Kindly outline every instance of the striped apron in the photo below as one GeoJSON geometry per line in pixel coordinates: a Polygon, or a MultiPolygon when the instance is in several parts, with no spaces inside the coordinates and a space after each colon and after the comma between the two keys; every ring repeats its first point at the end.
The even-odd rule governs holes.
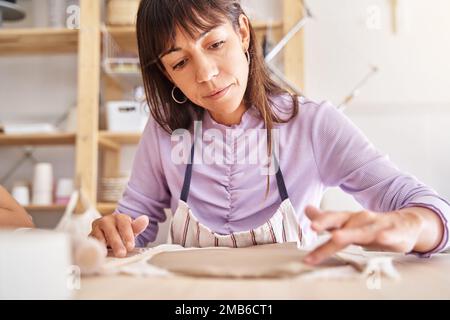
{"type": "Polygon", "coordinates": [[[176,244],[186,247],[227,247],[236,248],[267,244],[289,242],[296,242],[298,247],[305,247],[311,245],[316,239],[316,233],[311,230],[309,220],[304,214],[298,221],[295,214],[295,210],[290,201],[282,173],[281,168],[277,171],[276,176],[277,184],[281,200],[281,204],[269,221],[251,230],[236,232],[226,235],[218,234],[199,222],[187,204],[191,182],[194,154],[194,145],[191,152],[191,161],[187,166],[185,174],[183,188],[176,212],[173,216],[171,222],[168,243],[176,244]],[[307,230],[307,236],[303,231],[307,230]]]}

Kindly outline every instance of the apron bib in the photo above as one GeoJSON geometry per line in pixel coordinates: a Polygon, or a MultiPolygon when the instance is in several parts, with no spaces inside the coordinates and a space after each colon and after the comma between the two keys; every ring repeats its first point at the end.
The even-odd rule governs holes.
{"type": "Polygon", "coordinates": [[[298,222],[297,220],[294,208],[289,198],[281,168],[279,168],[276,174],[277,185],[281,200],[281,204],[270,220],[262,225],[251,230],[236,232],[226,235],[222,235],[214,232],[209,228],[199,222],[195,215],[189,207],[187,203],[191,183],[193,164],[195,145],[191,149],[191,162],[187,165],[182,192],[176,211],[171,221],[169,234],[168,243],[180,245],[184,247],[224,247],[237,248],[268,244],[290,242],[296,242],[298,248],[308,246],[316,240],[316,234],[310,228],[310,221],[304,214],[298,222]],[[304,230],[310,231],[305,235],[304,230]]]}

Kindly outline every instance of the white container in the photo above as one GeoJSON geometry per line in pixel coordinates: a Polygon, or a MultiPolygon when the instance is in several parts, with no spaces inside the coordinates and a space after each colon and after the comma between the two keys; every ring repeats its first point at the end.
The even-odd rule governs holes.
{"type": "Polygon", "coordinates": [[[17,186],[15,186],[12,191],[12,197],[22,206],[28,206],[30,203],[30,191],[28,187],[27,186],[19,185],[17,186]]]}
{"type": "Polygon", "coordinates": [[[47,191],[43,192],[33,192],[33,205],[44,206],[49,206],[53,204],[53,196],[51,191],[47,191]]]}
{"type": "Polygon", "coordinates": [[[66,10],[67,4],[65,0],[48,0],[48,7],[49,11],[48,15],[49,21],[49,26],[55,28],[65,28],[66,24],[66,10]]]}
{"type": "Polygon", "coordinates": [[[49,205],[53,204],[53,169],[51,163],[37,163],[34,168],[33,187],[33,204],[38,205],[49,205]]]}
{"type": "Polygon", "coordinates": [[[113,101],[107,103],[106,108],[107,127],[109,131],[120,132],[141,132],[144,130],[148,117],[141,103],[133,101],[113,101]]]}
{"type": "Polygon", "coordinates": [[[22,232],[0,232],[0,300],[7,299],[70,299],[75,291],[80,287],[79,271],[76,266],[72,266],[70,238],[65,234],[45,231],[31,230],[22,232]]]}
{"type": "Polygon", "coordinates": [[[69,179],[63,178],[64,179],[59,179],[57,184],[55,198],[56,204],[67,205],[70,199],[70,197],[74,190],[74,183],[73,179],[69,179]]]}

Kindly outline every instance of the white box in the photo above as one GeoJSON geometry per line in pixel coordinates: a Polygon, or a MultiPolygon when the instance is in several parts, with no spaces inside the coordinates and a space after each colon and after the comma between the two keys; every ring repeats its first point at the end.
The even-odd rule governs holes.
{"type": "Polygon", "coordinates": [[[79,268],[72,264],[72,250],[71,241],[67,234],[50,231],[36,230],[22,231],[0,231],[0,300],[7,299],[18,299],[22,300],[35,299],[39,300],[56,299],[71,299],[80,285],[80,275],[79,268]]]}
{"type": "Polygon", "coordinates": [[[144,129],[148,119],[148,115],[145,109],[141,103],[134,101],[113,101],[107,103],[106,107],[106,111],[107,127],[109,131],[120,132],[142,132],[144,129]]]}

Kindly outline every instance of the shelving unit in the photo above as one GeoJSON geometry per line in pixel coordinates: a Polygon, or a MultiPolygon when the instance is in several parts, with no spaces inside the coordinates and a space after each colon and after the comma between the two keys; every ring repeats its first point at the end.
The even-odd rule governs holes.
{"type": "MultiPolygon", "coordinates": [[[[31,56],[44,55],[50,57],[54,55],[69,54],[77,54],[79,49],[79,30],[47,28],[12,28],[10,29],[0,29],[0,58],[5,58],[13,56],[31,56]]],[[[0,147],[20,147],[31,146],[34,148],[53,146],[70,146],[77,147],[77,142],[78,132],[57,132],[53,133],[29,134],[0,134],[0,147]]],[[[24,207],[29,213],[60,213],[65,210],[65,206],[56,204],[47,206],[31,205],[24,207]]]]}
{"type": "MultiPolygon", "coordinates": [[[[76,133],[60,133],[56,134],[15,136],[0,134],[0,146],[32,146],[74,145],[76,157],[75,162],[75,177],[80,182],[82,190],[90,202],[96,204],[99,211],[103,214],[109,214],[114,211],[116,203],[97,202],[99,177],[113,177],[119,174],[121,149],[125,145],[136,145],[140,139],[141,133],[113,133],[99,129],[100,93],[102,89],[104,101],[120,100],[125,89],[119,82],[126,81],[127,75],[108,74],[102,67],[102,37],[106,34],[110,35],[119,47],[129,52],[137,54],[135,26],[103,26],[101,10],[105,0],[80,0],[80,30],[56,29],[8,29],[0,30],[0,56],[77,53],[78,57],[78,96],[77,111],[78,125],[76,133]]],[[[280,5],[284,6],[283,21],[268,23],[257,21],[251,22],[260,40],[269,29],[277,40],[301,18],[303,0],[281,0],[280,5]]],[[[299,87],[303,87],[303,33],[299,33],[284,50],[284,73],[299,87]]],[[[28,210],[34,212],[55,212],[64,210],[64,206],[28,206],[28,210]]],[[[133,73],[132,77],[140,76],[133,73]]]]}

